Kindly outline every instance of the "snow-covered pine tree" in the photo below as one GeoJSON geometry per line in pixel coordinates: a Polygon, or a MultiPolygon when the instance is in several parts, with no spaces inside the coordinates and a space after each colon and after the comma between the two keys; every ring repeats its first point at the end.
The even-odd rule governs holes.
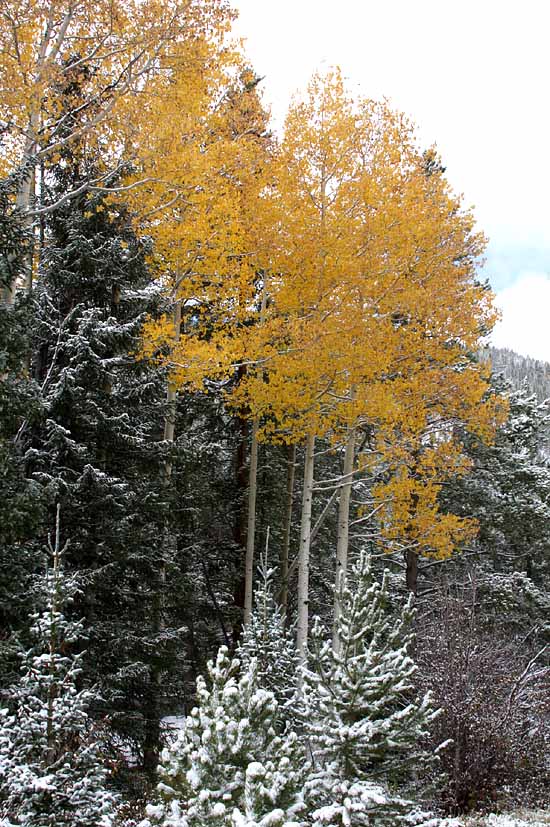
{"type": "Polygon", "coordinates": [[[429,695],[419,699],[415,693],[413,678],[416,668],[411,656],[412,633],[410,627],[413,611],[410,598],[399,613],[388,611],[386,576],[380,584],[374,578],[369,557],[363,553],[353,567],[345,584],[341,584],[340,602],[342,609],[336,628],[340,643],[339,651],[334,651],[330,636],[317,620],[312,631],[309,665],[304,675],[306,725],[315,768],[306,788],[313,825],[368,825],[374,816],[378,823],[395,823],[407,803],[398,796],[396,785],[403,784],[421,772],[429,757],[420,746],[435,715],[429,695]]]}
{"type": "MultiPolygon", "coordinates": [[[[490,360],[492,369],[494,374],[504,376],[514,389],[525,389],[528,394],[534,394],[539,402],[542,402],[550,397],[550,365],[548,361],[541,361],[528,356],[521,355],[508,348],[486,347],[480,354],[481,359],[490,360]]],[[[545,434],[548,438],[548,430],[545,434]]]]}
{"type": "Polygon", "coordinates": [[[82,656],[73,651],[84,636],[83,622],[69,621],[63,612],[77,591],[74,579],[65,575],[62,558],[67,547],[60,548],[59,517],[58,513],[55,544],[48,547],[52,565],[47,571],[45,580],[46,604],[44,611],[33,616],[31,631],[35,644],[22,655],[21,680],[9,692],[9,708],[0,710],[0,814],[2,827],[64,827],[111,827],[118,804],[117,797],[108,788],[108,776],[87,710],[94,693],[78,687],[82,656]]]}
{"type": "Polygon", "coordinates": [[[149,822],[167,827],[279,827],[296,827],[303,823],[300,815],[303,809],[301,793],[307,770],[303,748],[295,733],[278,734],[278,704],[273,694],[259,686],[256,660],[252,659],[241,673],[239,660],[229,658],[227,649],[222,646],[215,661],[208,664],[208,681],[200,677],[197,681],[197,705],[186,719],[176,739],[162,752],[159,770],[161,780],[158,786],[160,803],[147,807],[149,822]]]}
{"type": "MultiPolygon", "coordinates": [[[[161,482],[168,458],[174,461],[177,450],[162,441],[165,410],[165,377],[157,367],[136,358],[145,315],[159,312],[159,288],[154,286],[147,262],[151,244],[136,237],[124,205],[107,201],[104,193],[82,193],[58,205],[43,220],[43,236],[40,241],[38,276],[33,293],[36,320],[33,329],[33,371],[41,389],[43,417],[27,434],[26,469],[32,480],[39,483],[50,504],[61,502],[71,546],[67,555],[67,570],[80,570],[86,586],[76,599],[75,612],[86,620],[89,637],[87,655],[82,665],[88,681],[99,683],[104,701],[92,714],[108,716],[119,737],[127,739],[147,770],[154,772],[159,745],[159,723],[166,699],[171,700],[179,683],[180,620],[165,607],[177,607],[181,601],[180,562],[173,559],[178,550],[166,541],[174,514],[175,493],[161,482]]],[[[102,162],[98,147],[76,142],[61,149],[45,168],[41,197],[45,203],[56,203],[68,192],[78,192],[102,162]]],[[[68,104],[72,105],[90,78],[76,65],[66,69],[68,104]]]]}
{"type": "Polygon", "coordinates": [[[494,444],[485,446],[474,436],[464,433],[463,440],[472,461],[472,470],[468,475],[452,481],[442,494],[443,506],[459,514],[467,514],[476,518],[479,524],[479,533],[466,558],[459,556],[445,574],[451,584],[471,581],[476,583],[476,601],[484,606],[486,616],[499,620],[531,634],[533,627],[548,628],[548,590],[550,583],[550,547],[547,527],[550,520],[550,466],[543,452],[550,415],[550,403],[539,403],[526,387],[512,391],[503,382],[501,377],[494,377],[492,393],[506,393],[509,403],[509,419],[497,432],[494,444]],[[465,564],[467,569],[475,568],[475,575],[470,571],[464,572],[465,564]]]}
{"type": "Polygon", "coordinates": [[[243,669],[247,669],[252,660],[256,660],[256,672],[259,686],[273,693],[278,703],[278,709],[282,724],[289,721],[296,725],[298,718],[296,711],[298,688],[299,660],[292,631],[287,628],[284,615],[274,596],[274,570],[268,567],[267,554],[264,554],[258,568],[257,584],[255,589],[253,611],[249,623],[245,626],[237,654],[243,669]]]}
{"type": "Polygon", "coordinates": [[[476,545],[491,551],[494,568],[503,571],[518,567],[518,561],[523,567],[536,566],[537,547],[547,548],[545,527],[550,519],[550,471],[541,451],[544,446],[546,429],[550,418],[550,404],[539,403],[526,387],[512,391],[497,376],[493,381],[492,392],[506,394],[509,404],[509,419],[497,432],[494,444],[485,446],[478,438],[467,433],[462,437],[474,467],[469,474],[456,480],[446,489],[444,504],[447,508],[457,507],[457,513],[467,513],[476,517],[480,525],[476,545]]]}

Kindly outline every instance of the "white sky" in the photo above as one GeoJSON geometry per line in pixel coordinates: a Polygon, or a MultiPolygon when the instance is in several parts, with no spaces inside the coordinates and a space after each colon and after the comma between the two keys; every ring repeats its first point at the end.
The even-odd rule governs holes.
{"type": "Polygon", "coordinates": [[[550,108],[548,104],[550,0],[337,0],[232,0],[240,15],[236,31],[246,38],[246,49],[257,72],[264,76],[265,99],[271,106],[275,122],[280,125],[293,92],[305,87],[314,70],[338,64],[352,87],[369,97],[385,97],[415,120],[421,140],[427,145],[436,143],[455,191],[464,193],[465,205],[473,206],[480,225],[490,238],[488,274],[496,288],[516,284],[503,290],[501,301],[504,316],[497,343],[550,360],[550,324],[542,317],[542,303],[550,319],[550,290],[544,274],[550,272],[550,108]],[[535,264],[540,277],[524,277],[535,264]]]}

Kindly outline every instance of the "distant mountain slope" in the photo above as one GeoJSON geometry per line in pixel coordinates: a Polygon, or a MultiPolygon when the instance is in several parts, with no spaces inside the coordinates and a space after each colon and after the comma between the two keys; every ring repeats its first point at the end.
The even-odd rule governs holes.
{"type": "Polygon", "coordinates": [[[514,388],[519,389],[526,385],[529,391],[534,394],[540,402],[550,398],[550,363],[523,356],[507,348],[486,347],[483,352],[483,357],[491,360],[494,374],[502,373],[514,388]]]}

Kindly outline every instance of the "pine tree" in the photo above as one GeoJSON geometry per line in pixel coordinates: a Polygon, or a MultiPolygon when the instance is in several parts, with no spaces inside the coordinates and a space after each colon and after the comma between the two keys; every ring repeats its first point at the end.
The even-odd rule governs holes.
{"type": "Polygon", "coordinates": [[[292,631],[287,627],[285,617],[275,599],[273,584],[275,570],[268,567],[265,554],[258,569],[258,577],[254,597],[254,606],[250,621],[243,631],[243,636],[238,649],[238,656],[243,668],[247,669],[252,660],[256,660],[256,670],[259,686],[273,693],[278,703],[278,710],[282,721],[290,721],[295,725],[297,720],[296,709],[298,689],[299,660],[292,631]]]}
{"type": "MultiPolygon", "coordinates": [[[[463,434],[464,443],[472,462],[471,474],[450,483],[444,491],[443,506],[475,517],[479,525],[479,533],[465,560],[467,566],[474,566],[477,596],[488,612],[524,629],[547,626],[548,602],[547,595],[550,576],[547,526],[550,519],[550,470],[547,459],[540,452],[549,419],[549,403],[540,403],[524,388],[513,391],[503,386],[502,380],[495,377],[491,393],[505,393],[509,403],[509,418],[497,432],[494,444],[486,446],[470,433],[463,434]]],[[[448,574],[451,580],[461,581],[464,565],[459,558],[448,574]]]]}
{"type": "Polygon", "coordinates": [[[158,790],[161,802],[148,808],[149,819],[154,823],[169,827],[261,827],[297,824],[302,807],[301,792],[306,769],[303,751],[295,733],[278,735],[278,705],[273,693],[260,688],[256,661],[252,659],[245,670],[239,673],[240,665],[238,659],[230,660],[226,648],[219,649],[216,661],[208,664],[208,682],[200,677],[197,682],[197,705],[186,719],[183,728],[173,743],[162,752],[159,772],[161,779],[158,790]]]}
{"type": "Polygon", "coordinates": [[[413,613],[410,598],[397,617],[388,613],[386,577],[380,585],[373,577],[370,559],[362,554],[350,572],[350,582],[341,585],[340,603],[341,610],[336,629],[340,645],[336,651],[332,646],[331,639],[317,620],[312,633],[309,667],[304,675],[306,726],[316,769],[306,787],[315,824],[369,824],[372,816],[393,823],[406,804],[395,793],[395,785],[404,783],[427,762],[427,757],[420,745],[435,714],[428,694],[422,699],[416,698],[413,679],[416,669],[410,653],[412,640],[410,625],[413,613]]]}
{"type": "Polygon", "coordinates": [[[93,697],[92,691],[79,688],[83,654],[74,652],[84,636],[83,623],[68,620],[64,612],[74,598],[77,589],[75,580],[65,574],[62,559],[67,547],[60,548],[59,511],[55,545],[49,545],[52,567],[48,569],[45,580],[46,606],[44,611],[33,616],[31,631],[35,643],[22,656],[21,679],[9,692],[9,708],[1,710],[0,747],[0,816],[4,816],[6,827],[31,824],[35,827],[75,827],[110,827],[117,805],[117,798],[108,788],[108,774],[102,763],[101,753],[87,709],[93,697]]]}
{"type": "MultiPolygon", "coordinates": [[[[161,483],[167,459],[178,453],[161,439],[165,411],[164,378],[160,370],[135,358],[145,316],[158,312],[159,300],[146,264],[149,246],[136,237],[124,207],[108,205],[102,193],[89,198],[83,194],[65,203],[47,217],[40,257],[40,276],[34,292],[36,320],[33,331],[34,371],[41,388],[43,415],[30,431],[26,456],[28,474],[51,502],[61,501],[67,529],[72,539],[66,563],[71,570],[79,569],[86,587],[76,599],[77,611],[85,616],[89,632],[88,652],[83,665],[89,680],[99,682],[104,701],[94,714],[107,715],[119,735],[130,740],[149,770],[154,770],[165,695],[171,694],[179,640],[168,617],[159,622],[162,606],[177,602],[167,600],[166,570],[179,570],[173,558],[178,551],[165,542],[173,493],[161,483]],[[165,676],[161,691],[159,673],[165,676]]],[[[98,160],[82,147],[64,150],[58,163],[48,169],[47,184],[50,198],[77,187],[98,160]]]]}
{"type": "MultiPolygon", "coordinates": [[[[26,477],[24,451],[25,441],[24,436],[30,424],[40,416],[40,403],[37,385],[29,375],[28,362],[32,313],[26,296],[19,296],[14,304],[6,305],[0,302],[0,491],[0,634],[0,683],[4,685],[16,676],[18,667],[10,643],[12,633],[26,622],[32,607],[31,586],[30,578],[38,563],[37,551],[29,541],[38,528],[42,517],[43,505],[40,486],[26,477]]],[[[11,203],[16,182],[0,180],[0,282],[8,283],[20,277],[29,240],[11,203]]]]}

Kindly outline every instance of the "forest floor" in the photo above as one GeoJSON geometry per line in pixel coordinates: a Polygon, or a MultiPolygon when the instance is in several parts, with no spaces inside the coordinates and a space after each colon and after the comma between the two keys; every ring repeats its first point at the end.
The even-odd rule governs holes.
{"type": "Polygon", "coordinates": [[[505,813],[458,817],[445,819],[441,823],[441,827],[550,827],[550,809],[539,809],[535,810],[520,809],[505,813]]]}

